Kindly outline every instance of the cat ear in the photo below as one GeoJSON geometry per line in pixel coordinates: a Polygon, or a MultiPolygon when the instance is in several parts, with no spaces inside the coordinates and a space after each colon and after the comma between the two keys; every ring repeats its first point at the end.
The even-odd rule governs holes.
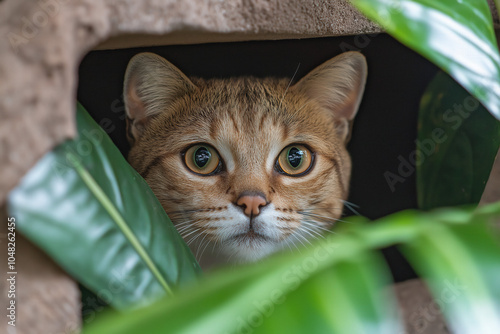
{"type": "Polygon", "coordinates": [[[332,113],[337,123],[337,129],[340,137],[347,141],[349,140],[350,127],[359,107],[364,90],[367,74],[367,66],[365,57],[360,52],[346,52],[335,57],[327,61],[313,70],[294,85],[294,89],[297,89],[318,102],[326,109],[332,113]]]}
{"type": "Polygon", "coordinates": [[[127,135],[131,145],[142,135],[147,125],[152,118],[166,110],[168,106],[178,97],[197,88],[182,72],[169,62],[163,58],[153,53],[141,53],[134,56],[130,61],[127,67],[124,80],[124,94],[125,106],[127,117],[127,135]]]}

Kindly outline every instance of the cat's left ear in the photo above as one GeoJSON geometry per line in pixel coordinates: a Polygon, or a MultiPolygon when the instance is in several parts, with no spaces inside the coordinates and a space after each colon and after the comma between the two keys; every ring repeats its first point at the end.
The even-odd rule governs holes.
{"type": "Polygon", "coordinates": [[[344,141],[348,141],[350,136],[350,127],[359,107],[364,90],[367,74],[367,65],[365,57],[360,52],[345,52],[327,61],[313,70],[292,87],[302,92],[316,101],[333,115],[337,124],[336,125],[339,135],[344,141]]]}

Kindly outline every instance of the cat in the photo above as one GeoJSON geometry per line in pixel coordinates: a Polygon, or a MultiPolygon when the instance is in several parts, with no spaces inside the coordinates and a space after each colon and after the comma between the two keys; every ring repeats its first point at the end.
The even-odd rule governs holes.
{"type": "Polygon", "coordinates": [[[346,52],[326,61],[293,85],[289,79],[243,77],[205,80],[198,78],[189,78],[164,58],[152,53],[140,53],[130,60],[124,77],[124,94],[127,117],[127,136],[131,145],[128,160],[148,183],[177,229],[199,260],[202,268],[215,259],[215,263],[255,261],[284,248],[305,244],[311,239],[321,237],[341,216],[344,202],[347,197],[351,170],[351,161],[345,146],[350,137],[352,122],[357,112],[366,83],[367,67],[365,57],[359,52],[346,52]]]}

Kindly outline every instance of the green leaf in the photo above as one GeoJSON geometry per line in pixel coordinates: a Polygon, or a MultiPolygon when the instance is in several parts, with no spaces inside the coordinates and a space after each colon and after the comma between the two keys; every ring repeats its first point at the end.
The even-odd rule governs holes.
{"type": "Polygon", "coordinates": [[[393,295],[387,295],[387,291],[381,291],[389,279],[386,275],[386,266],[382,259],[376,254],[365,252],[361,252],[354,256],[334,264],[331,268],[320,272],[304,282],[297,290],[293,291],[287,296],[285,305],[276,308],[271,319],[264,321],[262,326],[256,328],[255,333],[308,333],[386,333],[396,332],[399,327],[393,295]],[[380,300],[384,300],[384,308],[380,304],[380,300]]]}
{"type": "Polygon", "coordinates": [[[419,126],[417,148],[417,190],[419,207],[425,210],[443,206],[451,206],[465,204],[477,204],[481,198],[500,144],[500,122],[490,115],[480,103],[445,73],[440,72],[429,85],[422,98],[419,113],[419,126]]]}
{"type": "Polygon", "coordinates": [[[84,329],[85,334],[107,333],[164,333],[166,328],[172,333],[305,333],[395,333],[400,327],[396,317],[394,298],[387,289],[388,277],[386,268],[378,256],[367,253],[360,247],[363,243],[356,238],[346,236],[342,238],[331,238],[294,254],[283,254],[268,259],[260,263],[220,271],[206,277],[201,284],[181,292],[172,300],[166,300],[152,306],[122,316],[110,315],[84,329]]]}
{"type": "Polygon", "coordinates": [[[133,313],[123,314],[109,314],[83,330],[87,334],[163,333],[167,330],[173,333],[395,333],[401,333],[394,311],[394,299],[387,287],[387,269],[373,250],[395,244],[407,245],[404,249],[418,269],[430,279],[435,298],[441,300],[457,296],[451,303],[458,303],[444,312],[458,333],[499,333],[498,317],[488,318],[497,314],[500,301],[499,273],[500,267],[499,247],[486,223],[489,219],[500,216],[500,202],[478,209],[441,209],[426,213],[415,211],[405,211],[381,219],[369,225],[360,225],[359,229],[333,236],[295,254],[283,254],[269,258],[260,263],[213,273],[198,285],[179,292],[176,299],[166,300],[133,313]],[[468,328],[485,329],[470,332],[468,328]],[[480,313],[484,306],[486,317],[480,313]],[[386,292],[381,292],[380,288],[385,286],[386,292]]]}
{"type": "Polygon", "coordinates": [[[430,221],[425,224],[419,236],[401,248],[421,276],[425,277],[430,287],[438,307],[434,308],[432,312],[443,312],[453,333],[473,334],[477,333],[492,334],[500,332],[500,265],[500,246],[485,218],[475,215],[469,224],[461,224],[445,225],[430,221]]]}
{"type": "Polygon", "coordinates": [[[171,295],[174,288],[194,281],[200,271],[198,264],[146,183],[128,164],[107,135],[91,118],[79,104],[77,114],[78,138],[66,142],[44,156],[24,177],[18,187],[11,192],[8,199],[8,211],[15,217],[20,231],[48,254],[75,278],[117,309],[123,309],[150,303],[162,296],[171,295]]]}
{"type": "Polygon", "coordinates": [[[383,27],[386,31],[404,44],[423,55],[448,73],[458,82],[483,103],[496,118],[500,119],[500,57],[497,45],[490,11],[487,1],[466,0],[350,0],[354,5],[369,18],[383,27]]]}

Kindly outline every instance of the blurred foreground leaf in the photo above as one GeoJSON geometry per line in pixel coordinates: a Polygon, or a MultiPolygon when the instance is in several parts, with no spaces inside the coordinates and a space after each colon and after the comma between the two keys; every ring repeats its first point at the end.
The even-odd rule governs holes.
{"type": "Polygon", "coordinates": [[[378,256],[366,253],[357,239],[351,236],[340,240],[328,239],[298,253],[275,256],[260,263],[225,269],[206,276],[200,284],[180,292],[176,297],[122,316],[109,315],[90,325],[84,333],[128,334],[137,333],[272,333],[377,333],[384,334],[395,332],[400,328],[394,308],[394,298],[385,287],[389,281],[386,268],[378,256]],[[382,299],[384,307],[379,306],[382,299]]]}
{"type": "Polygon", "coordinates": [[[200,284],[180,292],[175,299],[165,300],[133,313],[118,315],[110,314],[85,329],[84,334],[183,333],[378,333],[390,334],[402,332],[396,316],[394,298],[390,292],[387,270],[376,249],[395,244],[402,244],[412,263],[425,275],[437,299],[455,293],[461,295],[453,300],[454,306],[443,311],[457,333],[470,333],[469,328],[487,329],[484,333],[500,333],[499,317],[491,318],[500,311],[499,290],[500,246],[486,221],[500,215],[500,204],[494,204],[481,211],[479,216],[471,209],[448,209],[424,213],[413,211],[401,212],[381,219],[373,224],[360,226],[321,241],[299,253],[277,255],[259,263],[220,271],[207,276],[200,284]],[[456,285],[454,291],[449,292],[448,282],[456,285]]]}
{"type": "Polygon", "coordinates": [[[23,234],[45,251],[67,271],[106,302],[119,309],[145,304],[171,293],[175,287],[194,281],[200,271],[192,254],[168,218],[160,204],[146,183],[125,160],[104,131],[94,122],[83,108],[78,104],[77,113],[78,138],[66,142],[44,156],[22,180],[18,187],[11,192],[8,199],[8,209],[11,215],[15,216],[18,228],[23,234]]]}
{"type": "Polygon", "coordinates": [[[496,118],[500,119],[500,57],[496,41],[490,9],[486,0],[359,0],[350,0],[354,5],[369,18],[383,27],[386,31],[404,44],[421,54],[447,72],[473,95],[480,100],[496,118]]]}
{"type": "MultiPolygon", "coordinates": [[[[469,223],[448,224],[436,224],[430,220],[423,224],[423,229],[419,236],[402,246],[402,250],[420,275],[425,277],[438,305],[437,309],[445,315],[449,327],[453,333],[468,334],[491,334],[500,333],[500,256],[500,249],[498,235],[498,231],[493,230],[489,224],[489,214],[471,215],[469,223]]],[[[491,205],[486,211],[492,208],[499,211],[500,203],[491,205]]]]}
{"type": "Polygon", "coordinates": [[[419,126],[417,148],[417,189],[419,208],[426,210],[443,206],[451,206],[465,204],[478,204],[483,192],[500,145],[500,122],[490,115],[482,105],[451,78],[446,74],[440,71],[429,85],[422,98],[419,113],[419,126]]]}

